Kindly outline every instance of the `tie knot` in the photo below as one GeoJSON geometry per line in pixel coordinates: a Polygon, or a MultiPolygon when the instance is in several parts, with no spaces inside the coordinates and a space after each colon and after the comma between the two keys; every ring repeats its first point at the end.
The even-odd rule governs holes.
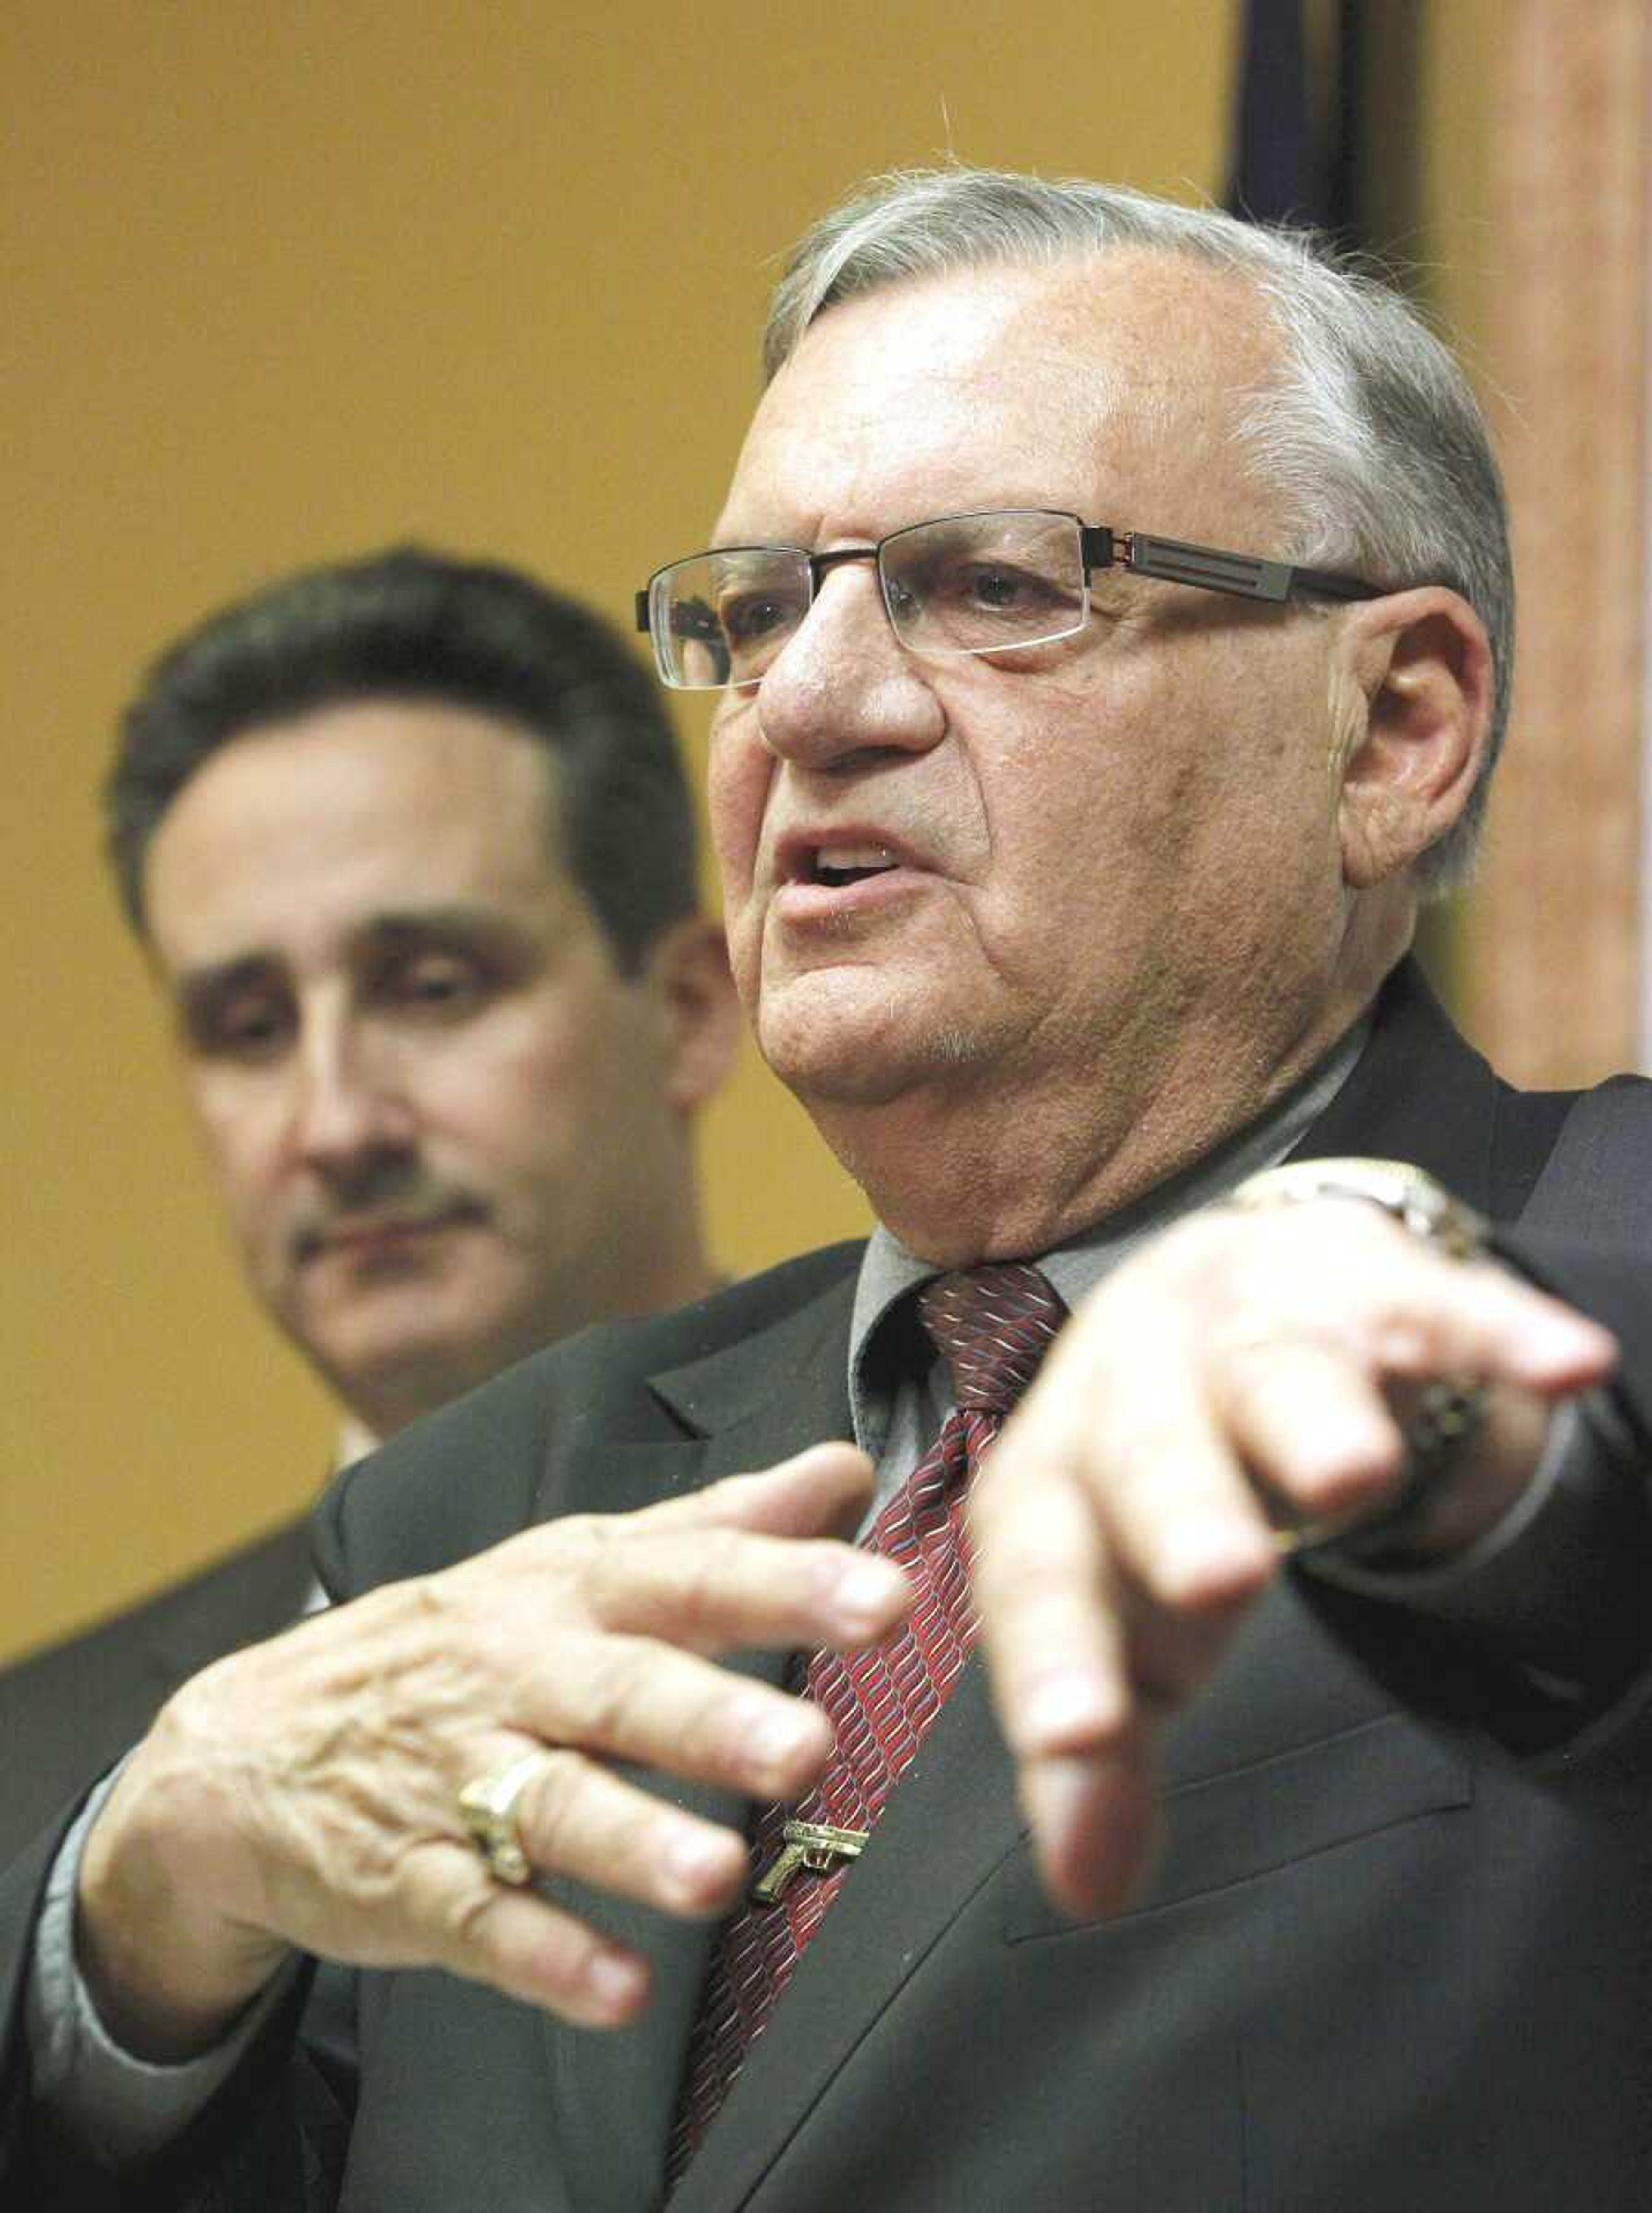
{"type": "Polygon", "coordinates": [[[917,1308],[924,1329],[951,1370],[958,1405],[966,1410],[1008,1413],[1032,1380],[1048,1346],[1066,1317],[1066,1308],[1039,1270],[1023,1263],[1004,1263],[953,1273],[934,1279],[918,1294],[917,1308]]]}

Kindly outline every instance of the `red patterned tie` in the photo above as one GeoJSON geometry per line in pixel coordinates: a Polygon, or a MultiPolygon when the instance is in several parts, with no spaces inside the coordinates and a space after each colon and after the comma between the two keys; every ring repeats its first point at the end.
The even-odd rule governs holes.
{"type": "MultiPolygon", "coordinates": [[[[786,1824],[797,1821],[863,1832],[872,1829],[896,1779],[913,1759],[976,1641],[963,1515],[968,1481],[1065,1317],[1065,1308],[1041,1273],[1024,1264],[1000,1264],[941,1277],[926,1286],[917,1301],[922,1323],[952,1372],[957,1403],[929,1453],[880,1512],[862,1543],[899,1563],[918,1593],[906,1625],[883,1645],[849,1655],[819,1651],[807,1665],[807,1692],[832,1720],[838,1746],[822,1782],[797,1808],[770,1808],[753,1834],[753,1872],[769,1870],[783,1850],[786,1824]]],[[[773,1905],[743,1902],[722,1927],[691,2044],[667,2165],[674,2186],[704,2135],[850,1869],[847,1860],[825,1871],[800,1868],[773,1905]]]]}

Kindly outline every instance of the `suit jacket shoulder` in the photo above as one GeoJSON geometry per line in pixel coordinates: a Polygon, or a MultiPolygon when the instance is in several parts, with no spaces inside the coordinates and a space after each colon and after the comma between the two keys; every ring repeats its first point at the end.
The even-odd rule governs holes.
{"type": "Polygon", "coordinates": [[[850,1241],[795,1259],[675,1311],[591,1328],[546,1350],[410,1429],[338,1478],[318,1517],[317,1549],[324,1581],[336,1594],[439,1568],[558,1512],[621,1512],[692,1484],[763,1465],[820,1436],[849,1433],[845,1345],[861,1242],[850,1241]],[[704,1443],[711,1435],[728,1441],[725,1455],[707,1460],[704,1443]]]}
{"type": "Polygon", "coordinates": [[[0,1674],[0,1765],[7,1779],[0,1800],[0,1864],[9,1859],[72,1796],[82,1791],[143,1734],[159,1707],[190,1677],[220,1656],[278,1631],[298,1615],[311,1584],[308,1525],[302,1520],[286,1524],[126,1610],[15,1663],[0,1674]]]}

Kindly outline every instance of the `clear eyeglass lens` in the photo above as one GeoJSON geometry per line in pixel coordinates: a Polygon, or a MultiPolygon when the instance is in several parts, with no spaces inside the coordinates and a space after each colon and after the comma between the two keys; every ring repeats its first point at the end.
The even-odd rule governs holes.
{"type": "Polygon", "coordinates": [[[758,681],[804,618],[813,594],[808,557],[802,552],[777,546],[720,550],[674,564],[656,576],[651,588],[650,624],[664,677],[679,689],[710,689],[758,681]]]}
{"type": "MultiPolygon", "coordinates": [[[[922,654],[979,653],[1013,649],[1058,639],[1082,628],[1088,607],[1080,526],[1071,516],[1039,510],[955,515],[914,526],[884,540],[878,566],[889,620],[904,644],[922,654]]],[[[808,555],[799,549],[771,545],[722,549],[672,564],[655,576],[650,588],[650,625],[661,675],[677,689],[716,689],[759,681],[807,616],[814,592],[808,555]]]]}
{"type": "Polygon", "coordinates": [[[1070,516],[1033,510],[948,517],[913,527],[884,541],[881,565],[886,605],[897,635],[914,651],[978,653],[1031,646],[1069,635],[1083,626],[1088,604],[1080,526],[1070,516]]]}

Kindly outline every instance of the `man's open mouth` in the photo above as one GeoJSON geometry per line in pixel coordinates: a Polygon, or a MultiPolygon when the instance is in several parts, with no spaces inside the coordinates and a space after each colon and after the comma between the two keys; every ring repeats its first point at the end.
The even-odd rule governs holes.
{"type": "Polygon", "coordinates": [[[803,881],[838,888],[898,868],[900,864],[896,856],[884,846],[848,846],[820,847],[807,857],[803,881]]]}

